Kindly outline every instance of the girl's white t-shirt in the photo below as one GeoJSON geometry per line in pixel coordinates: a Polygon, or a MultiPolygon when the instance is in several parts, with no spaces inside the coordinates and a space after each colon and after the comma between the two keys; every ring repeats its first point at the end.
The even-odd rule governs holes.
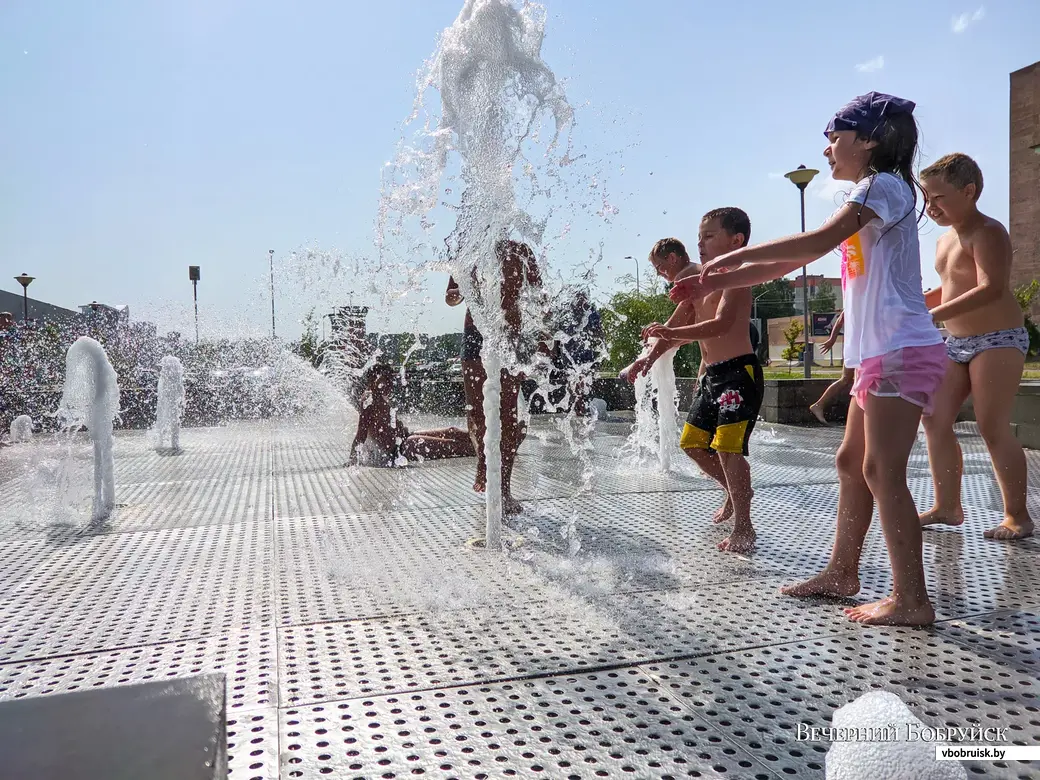
{"type": "Polygon", "coordinates": [[[847,367],[858,367],[865,360],[903,348],[941,344],[943,340],[926,306],[923,292],[917,218],[912,191],[904,179],[889,173],[879,173],[858,182],[845,203],[866,205],[877,217],[841,244],[844,309],[845,313],[844,362],[847,367]]]}

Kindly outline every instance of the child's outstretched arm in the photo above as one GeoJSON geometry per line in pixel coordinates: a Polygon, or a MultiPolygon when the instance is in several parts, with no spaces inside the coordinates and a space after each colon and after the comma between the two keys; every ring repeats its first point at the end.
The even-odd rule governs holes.
{"type": "Polygon", "coordinates": [[[681,326],[655,325],[647,329],[648,337],[669,341],[680,341],[685,342],[713,338],[724,334],[733,328],[737,320],[740,299],[750,295],[750,291],[747,287],[736,290],[727,290],[723,293],[714,318],[694,324],[681,326]]]}
{"type": "Polygon", "coordinates": [[[741,265],[756,265],[766,263],[781,263],[795,268],[813,262],[837,247],[844,241],[857,233],[862,227],[877,217],[876,213],[868,207],[854,202],[848,202],[817,229],[767,242],[759,245],[741,248],[702,264],[701,278],[741,265]]]}
{"type": "Polygon", "coordinates": [[[1010,241],[1003,228],[995,225],[986,225],[974,239],[972,248],[977,271],[977,285],[970,290],[948,301],[941,303],[929,311],[936,321],[947,321],[999,300],[1006,291],[1006,282],[1011,261],[1011,250],[1010,241]]]}

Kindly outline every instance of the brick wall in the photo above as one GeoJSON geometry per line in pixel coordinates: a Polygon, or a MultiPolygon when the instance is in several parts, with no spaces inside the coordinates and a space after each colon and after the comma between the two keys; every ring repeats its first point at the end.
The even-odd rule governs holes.
{"type": "MultiPolygon", "coordinates": [[[[1010,123],[1010,232],[1014,250],[1012,282],[1015,286],[1040,278],[1040,152],[1031,148],[1040,144],[1040,61],[1011,74],[1010,123]]],[[[1040,301],[1033,302],[1033,315],[1040,315],[1040,301]]]]}

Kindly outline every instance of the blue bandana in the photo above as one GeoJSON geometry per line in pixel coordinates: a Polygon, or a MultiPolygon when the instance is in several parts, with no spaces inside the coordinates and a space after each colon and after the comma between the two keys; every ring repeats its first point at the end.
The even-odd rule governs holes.
{"type": "Polygon", "coordinates": [[[878,92],[871,92],[855,98],[840,109],[831,120],[825,131],[825,135],[838,131],[851,130],[870,139],[877,129],[891,116],[903,113],[912,113],[915,107],[914,102],[878,92]]]}

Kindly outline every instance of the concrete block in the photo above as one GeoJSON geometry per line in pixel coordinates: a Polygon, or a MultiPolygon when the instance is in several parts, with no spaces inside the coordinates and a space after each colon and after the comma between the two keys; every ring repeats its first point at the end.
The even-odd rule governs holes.
{"type": "Polygon", "coordinates": [[[0,779],[25,780],[211,780],[227,778],[227,752],[225,679],[223,673],[141,684],[0,702],[0,779]]]}

